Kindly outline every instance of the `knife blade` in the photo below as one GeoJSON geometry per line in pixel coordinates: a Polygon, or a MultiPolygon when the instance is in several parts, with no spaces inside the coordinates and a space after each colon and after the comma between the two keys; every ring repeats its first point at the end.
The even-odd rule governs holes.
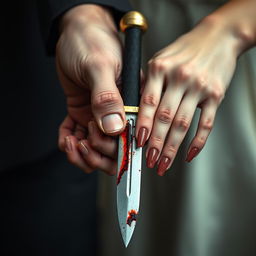
{"type": "Polygon", "coordinates": [[[122,31],[125,32],[125,40],[124,57],[122,75],[122,92],[121,92],[125,107],[127,124],[125,129],[119,137],[118,148],[118,160],[117,183],[117,208],[119,224],[125,247],[127,247],[130,241],[134,231],[139,211],[140,196],[141,174],[142,148],[138,148],[136,144],[135,134],[135,130],[139,103],[140,77],[141,40],[141,35],[147,28],[147,24],[143,15],[138,12],[133,11],[128,13],[121,19],[120,26],[122,31]]]}
{"type": "Polygon", "coordinates": [[[118,160],[118,167],[119,165],[117,180],[117,200],[118,216],[120,228],[123,240],[126,247],[127,247],[131,238],[136,224],[137,216],[139,211],[140,193],[141,171],[142,148],[137,148],[134,137],[135,133],[136,115],[132,114],[127,114],[127,124],[125,130],[119,138],[119,152],[122,152],[122,156],[118,160]]]}

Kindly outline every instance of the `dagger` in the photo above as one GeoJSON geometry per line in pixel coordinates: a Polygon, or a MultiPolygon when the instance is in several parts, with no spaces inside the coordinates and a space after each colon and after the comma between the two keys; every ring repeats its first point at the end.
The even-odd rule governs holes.
{"type": "Polygon", "coordinates": [[[119,224],[121,233],[125,246],[127,247],[134,231],[139,210],[140,195],[141,173],[142,148],[137,148],[135,137],[135,129],[140,98],[139,92],[140,90],[140,74],[141,52],[141,38],[142,32],[146,31],[147,27],[147,21],[141,13],[135,11],[131,11],[124,15],[120,22],[120,28],[125,34],[125,40],[124,57],[122,75],[122,89],[121,94],[123,99],[127,122],[125,130],[119,135],[118,150],[117,192],[117,207],[119,224]]]}

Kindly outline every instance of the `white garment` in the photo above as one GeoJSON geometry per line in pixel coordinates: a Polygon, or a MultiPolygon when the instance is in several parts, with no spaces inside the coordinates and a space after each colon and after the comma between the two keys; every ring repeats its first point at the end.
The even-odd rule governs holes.
{"type": "MultiPolygon", "coordinates": [[[[155,170],[143,168],[140,214],[133,237],[128,248],[124,248],[117,220],[115,192],[115,179],[101,177],[101,186],[100,215],[101,221],[99,225],[102,237],[101,256],[155,256],[159,255],[192,256],[256,256],[256,155],[255,151],[256,145],[256,49],[254,48],[240,58],[233,80],[217,113],[214,127],[202,152],[190,163],[185,163],[186,152],[189,144],[195,133],[197,122],[196,117],[193,123],[188,135],[179,152],[172,167],[164,177],[158,177],[155,170]]],[[[143,63],[151,58],[153,54],[170,43],[190,29],[201,19],[217,8],[224,1],[194,1],[146,0],[133,0],[134,8],[143,13],[149,19],[149,29],[145,34],[143,46],[143,63]]]]}

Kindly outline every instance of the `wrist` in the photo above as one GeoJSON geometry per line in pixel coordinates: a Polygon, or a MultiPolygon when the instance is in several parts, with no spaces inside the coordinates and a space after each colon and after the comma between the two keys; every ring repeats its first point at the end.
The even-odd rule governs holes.
{"type": "Polygon", "coordinates": [[[256,45],[256,15],[255,17],[256,1],[254,0],[232,0],[214,12],[210,16],[214,17],[213,19],[217,20],[218,26],[222,26],[223,32],[232,37],[235,41],[235,45],[238,56],[242,54],[243,52],[256,45]]]}
{"type": "Polygon", "coordinates": [[[101,26],[110,30],[117,31],[114,20],[112,16],[111,10],[106,7],[100,6],[101,5],[88,4],[85,4],[74,7],[65,13],[62,17],[59,24],[60,33],[62,33],[64,29],[73,28],[84,28],[87,26],[94,25],[101,26]]]}

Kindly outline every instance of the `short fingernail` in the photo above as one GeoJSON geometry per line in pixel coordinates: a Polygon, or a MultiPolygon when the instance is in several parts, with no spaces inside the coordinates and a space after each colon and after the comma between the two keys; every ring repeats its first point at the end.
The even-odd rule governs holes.
{"type": "Polygon", "coordinates": [[[199,151],[199,148],[195,147],[193,147],[189,152],[187,156],[186,161],[188,162],[192,161],[193,158],[197,155],[198,155],[199,151]]]}
{"type": "Polygon", "coordinates": [[[151,148],[149,151],[147,159],[147,165],[149,168],[153,168],[157,160],[159,152],[156,148],[151,148]]]}
{"type": "Polygon", "coordinates": [[[102,125],[105,132],[109,133],[113,133],[118,131],[122,129],[123,127],[123,122],[120,115],[118,114],[111,114],[103,117],[102,121],[102,125]]]}
{"type": "Polygon", "coordinates": [[[162,157],[158,166],[158,168],[157,173],[161,176],[163,176],[169,166],[171,162],[171,159],[167,157],[162,157]]]}
{"type": "Polygon", "coordinates": [[[72,144],[69,136],[66,136],[65,139],[65,150],[68,154],[68,152],[72,152],[73,148],[72,149],[72,144]]]}
{"type": "Polygon", "coordinates": [[[85,144],[81,141],[82,142],[79,142],[80,147],[79,147],[82,154],[85,156],[88,154],[88,150],[85,144]]]}
{"type": "Polygon", "coordinates": [[[148,134],[148,130],[144,127],[140,128],[138,135],[137,146],[138,147],[143,147],[147,139],[148,134]]]}

